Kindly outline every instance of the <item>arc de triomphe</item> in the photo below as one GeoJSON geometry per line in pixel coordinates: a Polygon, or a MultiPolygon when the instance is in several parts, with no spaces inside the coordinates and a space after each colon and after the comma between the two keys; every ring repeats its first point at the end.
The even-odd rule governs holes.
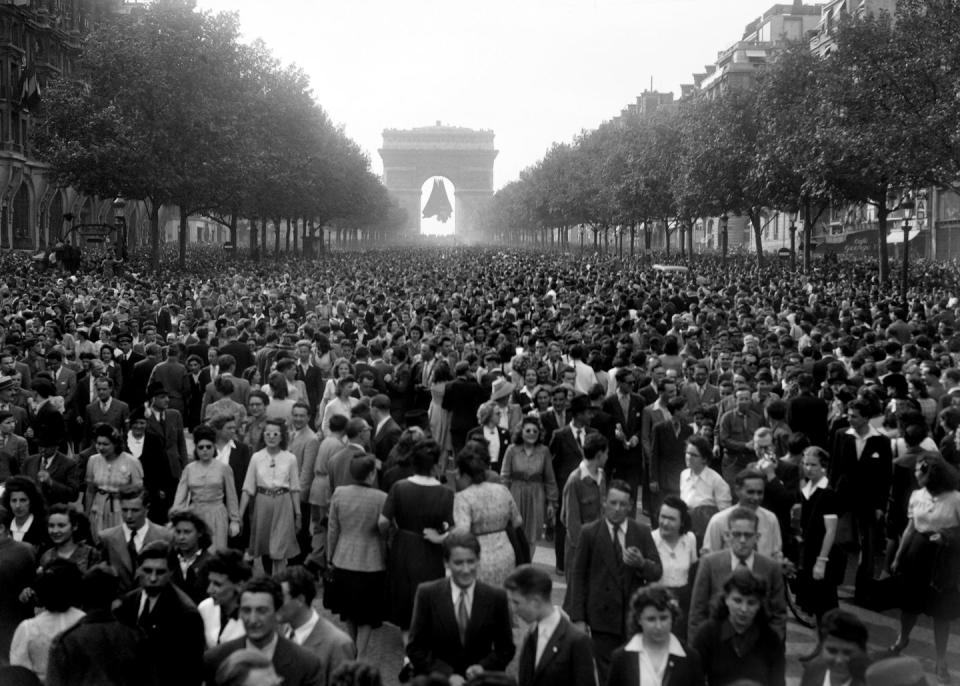
{"type": "Polygon", "coordinates": [[[481,211],[493,196],[493,165],[498,151],[494,149],[494,131],[447,126],[437,122],[436,126],[422,127],[407,130],[387,129],[383,131],[383,146],[379,151],[384,166],[383,179],[385,187],[407,212],[408,220],[407,230],[419,235],[421,223],[421,190],[425,181],[435,176],[444,176],[454,184],[454,208],[457,236],[468,237],[474,232],[481,211]]]}

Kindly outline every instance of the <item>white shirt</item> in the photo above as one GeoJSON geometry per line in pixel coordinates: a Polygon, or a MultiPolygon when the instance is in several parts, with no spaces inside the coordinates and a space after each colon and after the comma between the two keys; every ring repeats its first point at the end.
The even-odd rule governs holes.
{"type": "MultiPolygon", "coordinates": [[[[782,559],[782,539],[778,520],[773,513],[763,507],[759,507],[755,510],[759,520],[758,525],[759,539],[757,543],[757,552],[778,561],[782,559]]],[[[728,548],[723,533],[728,530],[728,516],[737,505],[733,505],[729,508],[720,511],[711,517],[704,536],[702,552],[713,552],[728,548]]]]}
{"type": "Polygon", "coordinates": [[[110,408],[112,404],[112,397],[108,397],[107,401],[105,402],[98,400],[99,407],[104,414],[108,413],[110,408]]]}
{"type": "Polygon", "coordinates": [[[801,487],[801,492],[805,499],[809,500],[810,498],[818,488],[828,488],[828,480],[824,475],[818,482],[814,483],[810,480],[806,480],[801,487]]]}
{"type": "Polygon", "coordinates": [[[461,593],[466,593],[466,604],[468,619],[472,614],[472,606],[476,584],[475,582],[465,589],[461,589],[457,584],[451,581],[450,586],[454,612],[454,616],[456,617],[459,605],[461,593]]]}
{"type": "Polygon", "coordinates": [[[537,641],[534,666],[538,665],[549,641],[559,625],[562,616],[555,606],[551,606],[551,614],[537,622],[537,641]]]}
{"type": "Polygon", "coordinates": [[[311,617],[300,627],[295,629],[291,638],[296,644],[302,646],[307,638],[314,629],[320,618],[318,614],[315,610],[311,609],[311,617]]]}
{"type": "Polygon", "coordinates": [[[182,576],[186,577],[188,571],[191,565],[196,561],[200,554],[199,549],[194,555],[188,558],[185,558],[180,555],[177,555],[177,559],[180,567],[182,576]]]}
{"type": "Polygon", "coordinates": [[[389,413],[385,417],[378,422],[373,433],[373,437],[377,435],[390,418],[389,413]]]}
{"type": "Polygon", "coordinates": [[[498,428],[484,425],[483,429],[484,437],[488,443],[488,450],[491,464],[495,463],[499,460],[500,450],[500,440],[498,428]]]}
{"type": "Polygon", "coordinates": [[[689,574],[691,566],[697,562],[696,537],[692,532],[680,535],[674,547],[670,546],[662,537],[659,529],[652,531],[652,537],[659,553],[663,572],[659,582],[671,588],[677,588],[686,586],[692,581],[689,574]]]}
{"type": "Polygon", "coordinates": [[[231,451],[235,448],[235,443],[232,439],[221,449],[217,451],[215,460],[229,466],[229,459],[231,451]]]}
{"type": "Polygon", "coordinates": [[[848,429],[846,433],[854,437],[855,441],[857,455],[858,461],[862,456],[866,442],[870,438],[876,436],[884,436],[871,425],[868,424],[868,430],[866,435],[862,436],[854,429],[852,427],[848,429]]]}
{"type": "Polygon", "coordinates": [[[145,440],[145,435],[138,439],[130,432],[127,436],[127,441],[128,453],[134,458],[139,460],[142,454],[145,440]]]}
{"type": "Polygon", "coordinates": [[[22,542],[24,536],[34,521],[34,516],[30,513],[22,526],[18,526],[15,520],[11,522],[10,529],[11,534],[14,540],[18,542],[22,542]]]}
{"type": "Polygon", "coordinates": [[[679,640],[671,634],[667,658],[659,670],[654,667],[644,646],[641,634],[636,634],[624,647],[625,652],[636,652],[639,665],[639,684],[646,686],[661,686],[666,669],[667,664],[669,664],[669,656],[685,657],[686,654],[679,640]]]}
{"type": "MultiPolygon", "coordinates": [[[[756,553],[751,553],[749,557],[744,560],[745,566],[751,571],[753,572],[756,553]]],[[[731,550],[731,572],[736,571],[740,566],[740,560],[731,550]]]]}
{"type": "Polygon", "coordinates": [[[691,509],[702,506],[714,506],[721,510],[731,506],[732,500],[729,486],[717,472],[706,466],[700,474],[696,474],[689,468],[682,470],[680,480],[680,492],[681,498],[687,505],[691,509]]]}

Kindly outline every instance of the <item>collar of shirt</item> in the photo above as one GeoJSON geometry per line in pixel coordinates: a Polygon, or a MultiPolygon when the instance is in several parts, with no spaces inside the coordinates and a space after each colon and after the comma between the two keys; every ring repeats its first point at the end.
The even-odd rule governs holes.
{"type": "Polygon", "coordinates": [[[223,448],[217,451],[216,459],[221,462],[229,465],[229,456],[232,451],[236,446],[235,442],[232,440],[225,444],[223,448]]]}
{"type": "Polygon", "coordinates": [[[246,648],[248,649],[255,650],[265,655],[268,659],[272,661],[277,645],[279,636],[275,631],[269,643],[263,646],[263,648],[259,648],[252,643],[248,638],[246,641],[246,648]]]}
{"type": "Polygon", "coordinates": [[[382,428],[389,420],[391,418],[389,414],[382,419],[381,419],[376,426],[374,431],[374,435],[378,434],[382,428]]]}
{"type": "MultiPolygon", "coordinates": [[[[636,634],[631,639],[624,647],[624,651],[641,653],[646,652],[642,639],[642,634],[636,634]]],[[[681,643],[677,637],[671,634],[670,639],[669,654],[678,657],[686,657],[686,653],[681,643]]]]}
{"type": "MultiPolygon", "coordinates": [[[[138,551],[142,549],[149,524],[146,521],[137,531],[135,535],[135,544],[138,551]]],[[[121,522],[121,525],[124,536],[124,541],[127,542],[130,538],[131,530],[125,522],[121,522]]]]}
{"type": "Polygon", "coordinates": [[[294,631],[292,639],[296,644],[302,646],[317,624],[320,618],[318,614],[315,610],[311,609],[311,614],[309,619],[302,625],[294,631]]]}
{"type": "Polygon", "coordinates": [[[828,488],[828,479],[824,475],[820,480],[815,483],[809,480],[805,481],[801,488],[801,491],[805,499],[809,500],[816,490],[820,488],[828,488]]]}
{"type": "Polygon", "coordinates": [[[862,437],[860,435],[853,427],[848,428],[846,432],[847,434],[852,436],[857,439],[865,441],[871,437],[880,436],[884,436],[872,425],[868,423],[868,430],[866,434],[862,437]]]}
{"type": "MultiPolygon", "coordinates": [[[[739,567],[740,559],[731,551],[730,555],[731,561],[731,571],[735,571],[739,567]]],[[[745,566],[753,572],[756,555],[754,551],[745,561],[745,566]]]]}
{"type": "Polygon", "coordinates": [[[468,611],[468,615],[472,615],[472,608],[474,596],[474,592],[476,587],[476,582],[464,589],[451,581],[450,586],[451,590],[451,594],[455,615],[459,603],[461,592],[466,593],[466,602],[468,611]]]}
{"type": "Polygon", "coordinates": [[[604,473],[602,468],[598,468],[596,477],[590,473],[586,460],[582,460],[578,467],[578,473],[581,480],[589,479],[593,480],[599,484],[603,483],[604,473]]]}
{"type": "Polygon", "coordinates": [[[98,401],[100,406],[103,411],[109,411],[112,403],[112,397],[108,397],[107,401],[98,401]]]}
{"type": "Polygon", "coordinates": [[[145,606],[149,603],[150,605],[150,611],[152,612],[156,604],[156,597],[152,601],[145,591],[141,591],[140,595],[140,599],[138,613],[138,617],[143,614],[145,606]]]}
{"type": "Polygon", "coordinates": [[[539,663],[551,638],[557,629],[561,619],[561,614],[555,606],[551,606],[551,612],[537,623],[537,632],[536,663],[539,663]]]}
{"type": "Polygon", "coordinates": [[[200,549],[187,559],[181,555],[177,555],[178,562],[182,573],[185,577],[191,565],[195,564],[201,553],[200,549]]]}
{"type": "Polygon", "coordinates": [[[851,686],[853,680],[849,679],[841,684],[834,684],[831,678],[829,668],[825,672],[824,678],[822,686],[851,686]]]}
{"type": "MultiPolygon", "coordinates": [[[[627,526],[627,522],[625,521],[616,526],[616,531],[620,533],[618,540],[622,541],[620,547],[624,547],[627,526]]],[[[615,525],[607,519],[604,519],[605,522],[612,541],[615,533],[615,525]]]]}
{"type": "Polygon", "coordinates": [[[15,521],[12,521],[10,527],[10,531],[13,537],[17,541],[22,541],[23,537],[34,521],[34,516],[30,513],[22,526],[18,526],[15,521]]]}

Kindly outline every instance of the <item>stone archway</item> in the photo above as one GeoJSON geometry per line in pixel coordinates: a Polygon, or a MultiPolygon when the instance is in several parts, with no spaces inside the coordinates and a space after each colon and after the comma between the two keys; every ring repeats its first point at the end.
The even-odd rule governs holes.
{"type": "Polygon", "coordinates": [[[489,130],[475,130],[461,127],[445,126],[438,122],[435,126],[406,130],[388,129],[383,132],[383,146],[379,151],[384,164],[384,185],[407,213],[407,231],[419,235],[421,223],[421,188],[426,180],[435,176],[447,177],[454,186],[454,214],[456,218],[456,235],[467,238],[476,231],[481,211],[493,196],[493,165],[498,151],[494,149],[494,132],[489,130]]]}
{"type": "Polygon", "coordinates": [[[34,249],[35,245],[32,223],[30,190],[27,183],[22,182],[12,202],[12,214],[13,248],[18,249],[34,249]]]}

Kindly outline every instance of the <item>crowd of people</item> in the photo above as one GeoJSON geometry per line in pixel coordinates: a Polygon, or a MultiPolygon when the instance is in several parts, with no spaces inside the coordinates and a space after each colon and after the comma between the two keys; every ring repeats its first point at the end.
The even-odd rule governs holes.
{"type": "Polygon", "coordinates": [[[0,659],[0,682],[62,684],[373,685],[389,670],[405,681],[427,684],[785,684],[787,660],[803,659],[803,684],[912,684],[923,678],[907,644],[920,616],[933,618],[938,683],[950,683],[947,649],[952,620],[960,616],[960,272],[954,264],[917,263],[905,304],[861,261],[816,264],[809,275],[785,273],[783,265],[700,257],[691,271],[665,271],[608,257],[471,248],[408,248],[327,254],[322,260],[248,261],[197,247],[182,267],[149,274],[136,259],[106,272],[94,261],[73,272],[37,268],[17,253],[0,254],[0,659]],[[867,629],[855,612],[838,607],[841,597],[866,609],[900,609],[900,636],[879,656],[867,654],[867,629]],[[811,656],[786,655],[787,585],[821,638],[811,656]],[[387,621],[402,631],[404,663],[371,665],[370,636],[387,621]],[[560,607],[552,603],[558,582],[566,589],[560,607]]]}

